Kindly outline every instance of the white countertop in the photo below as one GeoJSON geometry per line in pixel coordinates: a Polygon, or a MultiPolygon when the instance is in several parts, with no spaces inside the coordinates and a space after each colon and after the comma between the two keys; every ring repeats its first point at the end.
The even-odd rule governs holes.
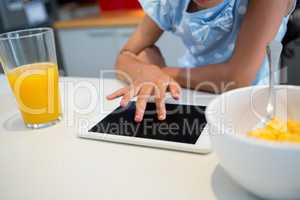
{"type": "MultiPolygon", "coordinates": [[[[220,166],[214,153],[202,155],[142,147],[98,141],[79,139],[76,135],[79,125],[88,123],[90,118],[99,114],[104,109],[108,112],[118,105],[118,100],[111,102],[105,100],[104,96],[122,85],[119,81],[108,79],[104,80],[92,79],[66,78],[61,79],[61,89],[64,112],[63,121],[52,127],[35,131],[24,128],[13,98],[9,91],[6,80],[0,74],[0,199],[7,200],[114,200],[122,199],[135,200],[152,200],[156,199],[187,200],[211,199],[230,200],[236,199],[251,200],[256,198],[246,192],[230,179],[220,166]],[[90,107],[90,112],[83,113],[83,109],[94,103],[95,97],[97,100],[95,106],[90,107]]],[[[214,97],[203,93],[193,92],[184,90],[182,101],[188,101],[187,96],[194,95],[201,98],[202,103],[206,103],[214,97]]]]}

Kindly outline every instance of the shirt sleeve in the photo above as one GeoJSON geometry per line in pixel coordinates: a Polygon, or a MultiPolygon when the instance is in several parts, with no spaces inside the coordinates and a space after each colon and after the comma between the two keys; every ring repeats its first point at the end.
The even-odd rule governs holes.
{"type": "Polygon", "coordinates": [[[142,7],[144,11],[160,28],[165,31],[171,31],[172,29],[172,25],[171,14],[170,5],[167,0],[139,0],[140,4],[142,7]]]}

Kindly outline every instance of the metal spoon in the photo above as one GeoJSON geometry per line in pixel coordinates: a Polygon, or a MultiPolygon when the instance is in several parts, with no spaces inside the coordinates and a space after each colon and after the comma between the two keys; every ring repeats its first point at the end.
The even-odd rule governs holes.
{"type": "Polygon", "coordinates": [[[269,64],[269,85],[268,92],[269,94],[268,99],[268,103],[266,108],[267,114],[255,127],[254,129],[258,128],[262,128],[265,127],[267,122],[271,120],[272,120],[275,115],[276,108],[275,95],[275,91],[274,87],[275,83],[275,72],[276,66],[278,66],[280,60],[280,56],[282,51],[283,46],[282,46],[281,42],[279,42],[274,40],[268,44],[266,50],[268,60],[269,64]]]}

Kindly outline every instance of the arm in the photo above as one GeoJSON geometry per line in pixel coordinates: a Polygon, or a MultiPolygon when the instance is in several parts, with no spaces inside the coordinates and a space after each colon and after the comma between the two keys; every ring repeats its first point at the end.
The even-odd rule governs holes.
{"type": "Polygon", "coordinates": [[[159,66],[152,64],[142,62],[137,55],[147,48],[153,46],[162,34],[164,32],[155,23],[151,18],[146,15],[144,19],[137,29],[123,48],[118,56],[116,64],[117,72],[119,78],[129,83],[130,86],[122,88],[107,97],[110,100],[114,99],[118,97],[122,97],[121,106],[126,106],[133,97],[137,96],[136,106],[135,121],[139,122],[142,121],[147,102],[151,95],[154,94],[158,119],[164,120],[166,116],[166,112],[164,100],[166,91],[169,90],[174,99],[179,98],[180,86],[168,75],[161,70],[159,66]]]}
{"type": "Polygon", "coordinates": [[[278,31],[283,18],[288,10],[289,5],[289,1],[275,0],[250,0],[247,13],[245,17],[238,36],[236,44],[236,48],[232,57],[227,63],[215,64],[197,68],[189,69],[183,69],[168,67],[162,70],[178,81],[181,86],[188,87],[199,90],[203,90],[217,93],[236,88],[251,85],[251,83],[255,78],[256,74],[260,67],[265,56],[265,50],[267,45],[275,36],[278,31]]]}
{"type": "MultiPolygon", "coordinates": [[[[116,69],[121,72],[122,72],[128,76],[134,81],[140,74],[144,68],[149,66],[149,64],[144,63],[137,58],[138,54],[147,48],[155,44],[158,39],[159,39],[163,32],[151,19],[150,17],[146,15],[133,34],[122,49],[117,57],[116,65],[116,69]]],[[[126,78],[119,75],[118,78],[128,82],[128,80],[125,80],[126,78]]]]}

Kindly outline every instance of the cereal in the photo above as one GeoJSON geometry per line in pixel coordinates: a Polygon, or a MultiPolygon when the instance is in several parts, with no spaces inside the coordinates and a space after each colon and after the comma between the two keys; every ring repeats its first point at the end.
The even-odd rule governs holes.
{"type": "Polygon", "coordinates": [[[273,118],[272,120],[267,123],[266,127],[262,128],[258,128],[254,130],[247,132],[250,137],[258,138],[259,139],[272,141],[285,142],[300,143],[300,121],[290,120],[287,121],[287,123],[277,118],[273,118]]]}

